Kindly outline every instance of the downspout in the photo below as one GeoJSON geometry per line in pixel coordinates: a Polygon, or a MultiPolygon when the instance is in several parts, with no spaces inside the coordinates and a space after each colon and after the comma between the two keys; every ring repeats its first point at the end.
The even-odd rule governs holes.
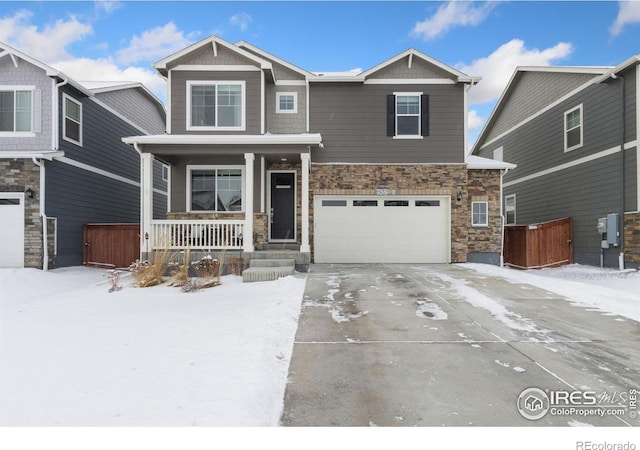
{"type": "Polygon", "coordinates": [[[625,98],[626,90],[625,77],[611,73],[611,79],[618,79],[622,82],[621,89],[621,145],[620,164],[621,180],[620,187],[621,191],[620,198],[620,242],[619,265],[619,270],[624,270],[624,253],[625,249],[624,240],[625,199],[625,167],[624,163],[625,159],[625,149],[624,149],[626,129],[625,122],[625,98]]]}
{"type": "Polygon", "coordinates": [[[32,158],[34,164],[38,166],[40,170],[40,185],[39,189],[40,193],[39,204],[40,215],[42,219],[43,233],[43,260],[42,271],[48,271],[49,265],[48,236],[48,231],[47,227],[48,219],[45,210],[45,166],[44,162],[40,161],[35,157],[32,158]]]}
{"type": "Polygon", "coordinates": [[[500,261],[500,267],[504,267],[504,250],[505,228],[506,220],[504,215],[503,206],[503,180],[504,176],[508,173],[509,169],[507,168],[501,171],[500,186],[500,192],[499,196],[500,202],[500,215],[502,224],[501,229],[501,238],[500,261]]]}

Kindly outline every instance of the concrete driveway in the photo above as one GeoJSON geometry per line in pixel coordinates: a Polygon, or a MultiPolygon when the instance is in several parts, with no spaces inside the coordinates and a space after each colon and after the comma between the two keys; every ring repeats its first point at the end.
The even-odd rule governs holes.
{"type": "Polygon", "coordinates": [[[602,426],[640,426],[635,410],[629,407],[629,397],[640,385],[640,328],[637,322],[574,306],[558,295],[529,285],[514,284],[500,278],[482,276],[462,265],[313,265],[309,274],[290,369],[281,424],[287,426],[563,426],[588,424],[602,426]],[[540,419],[531,420],[522,416],[517,407],[519,395],[527,388],[537,388],[552,398],[544,407],[550,411],[540,419]],[[551,407],[568,403],[553,399],[554,392],[579,392],[570,403],[574,410],[560,409],[566,415],[552,414],[551,407]],[[609,414],[612,409],[623,410],[621,417],[585,414],[609,414]],[[595,396],[600,407],[587,409],[595,396]]]}

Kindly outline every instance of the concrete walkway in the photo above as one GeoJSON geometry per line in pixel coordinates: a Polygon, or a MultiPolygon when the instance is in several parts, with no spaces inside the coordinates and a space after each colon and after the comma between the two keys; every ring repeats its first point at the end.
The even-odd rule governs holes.
{"type": "Polygon", "coordinates": [[[591,390],[600,394],[628,393],[630,388],[640,388],[640,328],[637,322],[573,306],[557,295],[530,285],[513,284],[503,279],[482,276],[462,265],[312,265],[308,278],[291,364],[281,424],[287,426],[562,426],[586,424],[602,426],[639,426],[640,422],[627,414],[621,417],[547,416],[534,421],[523,418],[516,407],[518,397],[525,388],[535,387],[545,390],[591,390]]]}

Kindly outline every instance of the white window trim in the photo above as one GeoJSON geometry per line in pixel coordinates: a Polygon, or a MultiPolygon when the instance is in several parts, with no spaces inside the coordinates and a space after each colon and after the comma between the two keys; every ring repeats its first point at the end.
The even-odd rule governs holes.
{"type": "Polygon", "coordinates": [[[245,211],[245,200],[246,196],[245,187],[245,166],[235,165],[187,165],[186,170],[186,212],[214,212],[222,214],[226,214],[241,213],[245,211]],[[192,202],[191,201],[191,172],[194,170],[215,170],[218,169],[237,169],[241,170],[241,197],[242,207],[240,211],[219,211],[213,210],[201,211],[203,210],[192,211],[191,206],[192,202]]]}
{"type": "Polygon", "coordinates": [[[63,140],[77,145],[82,147],[83,143],[83,112],[82,103],[69,95],[63,92],[62,105],[62,124],[63,128],[62,133],[63,140]],[[77,141],[67,137],[66,132],[66,102],[68,99],[79,106],[79,115],[80,119],[79,126],[79,140],[77,141]]]}
{"type": "Polygon", "coordinates": [[[276,92],[276,113],[287,114],[296,114],[298,111],[298,103],[297,92],[276,92]],[[292,96],[294,105],[292,110],[284,110],[280,109],[280,97],[285,96],[292,96]]]}
{"type": "Polygon", "coordinates": [[[489,217],[489,213],[488,202],[486,201],[472,201],[471,208],[471,222],[473,227],[488,227],[489,217]],[[473,206],[476,204],[484,204],[486,209],[486,222],[484,223],[474,223],[474,210],[473,206]]]}
{"type": "MultiPolygon", "coordinates": [[[[0,91],[14,91],[14,101],[15,99],[15,91],[31,91],[31,131],[4,131],[0,132],[0,137],[11,137],[15,138],[28,137],[35,137],[36,135],[33,129],[33,120],[35,105],[34,106],[35,98],[34,91],[36,90],[36,86],[32,85],[0,85],[0,91]]],[[[14,128],[15,126],[15,116],[16,112],[14,103],[14,128]]]]}
{"type": "MultiPolygon", "coordinates": [[[[187,80],[186,98],[186,130],[191,131],[245,131],[246,127],[246,82],[243,80],[187,80]],[[192,86],[211,86],[226,85],[241,85],[241,106],[242,110],[241,117],[241,122],[240,126],[232,127],[206,126],[195,126],[191,125],[191,106],[192,98],[191,91],[192,86]]],[[[216,112],[216,121],[218,117],[217,110],[216,112]]],[[[216,98],[217,96],[217,88],[216,90],[216,98]]]]}
{"type": "Polygon", "coordinates": [[[162,181],[168,182],[169,176],[169,171],[170,169],[168,165],[164,164],[161,165],[162,168],[161,173],[162,177],[162,181]]]}
{"type": "Polygon", "coordinates": [[[516,194],[513,194],[505,196],[505,224],[508,225],[513,225],[517,223],[517,212],[516,204],[517,206],[516,199],[516,194]],[[509,222],[507,218],[508,218],[508,212],[512,210],[507,208],[507,202],[512,199],[513,201],[513,222],[509,222]]]}
{"type": "MultiPolygon", "coordinates": [[[[395,97],[395,129],[396,131],[392,139],[423,139],[422,132],[422,100],[423,92],[394,92],[393,94],[395,97]],[[398,112],[397,104],[399,96],[418,96],[419,98],[418,104],[419,110],[418,115],[417,113],[418,121],[418,133],[415,135],[398,135],[398,112]]],[[[403,116],[412,117],[417,115],[414,114],[409,115],[401,115],[403,116]]]]}
{"type": "Polygon", "coordinates": [[[564,151],[566,152],[577,149],[582,147],[584,143],[584,124],[583,103],[577,106],[566,111],[563,116],[564,144],[564,151]],[[567,129],[567,116],[576,110],[580,110],[580,125],[579,123],[580,131],[580,143],[571,147],[568,147],[567,137],[568,131],[572,131],[567,129]]]}

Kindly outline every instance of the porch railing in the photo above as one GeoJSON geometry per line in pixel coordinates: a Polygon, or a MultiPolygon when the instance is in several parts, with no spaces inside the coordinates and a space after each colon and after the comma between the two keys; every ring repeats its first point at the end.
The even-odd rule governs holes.
{"type": "Polygon", "coordinates": [[[243,249],[243,242],[244,220],[155,220],[151,222],[150,244],[152,249],[228,249],[243,249]]]}

